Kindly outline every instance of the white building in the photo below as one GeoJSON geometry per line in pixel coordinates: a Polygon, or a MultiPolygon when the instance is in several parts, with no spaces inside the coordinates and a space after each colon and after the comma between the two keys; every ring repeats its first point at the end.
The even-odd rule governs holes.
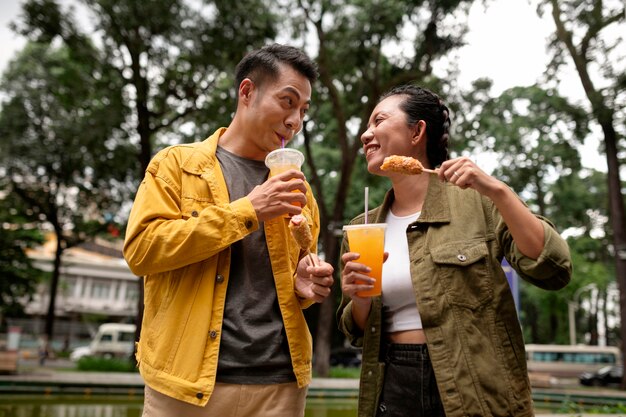
{"type": "MultiPolygon", "coordinates": [[[[95,243],[82,245],[65,250],[63,255],[55,311],[57,317],[86,314],[94,314],[122,318],[135,316],[137,311],[138,287],[138,277],[131,272],[121,255],[121,251],[109,244],[105,245],[100,240],[95,243]]],[[[45,316],[49,305],[49,282],[41,283],[32,302],[28,303],[25,309],[29,315],[45,316]]],[[[54,241],[50,242],[29,254],[35,267],[50,273],[53,269],[54,253],[54,241]]]]}
{"type": "MultiPolygon", "coordinates": [[[[94,242],[85,243],[79,246],[66,249],[63,254],[56,300],[55,311],[54,337],[57,347],[67,348],[82,343],[93,335],[101,322],[134,322],[137,312],[139,278],[131,272],[122,256],[121,245],[98,239],[94,242]]],[[[26,341],[34,340],[42,334],[50,300],[50,280],[45,280],[40,283],[32,300],[26,303],[25,312],[31,317],[27,319],[7,319],[10,325],[19,326],[26,341]]],[[[50,236],[44,245],[28,252],[34,266],[46,272],[52,273],[57,240],[50,236]]]]}

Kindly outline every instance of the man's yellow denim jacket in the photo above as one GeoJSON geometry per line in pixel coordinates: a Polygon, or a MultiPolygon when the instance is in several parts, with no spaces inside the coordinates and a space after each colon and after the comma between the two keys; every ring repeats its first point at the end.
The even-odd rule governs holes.
{"type": "MultiPolygon", "coordinates": [[[[220,344],[220,336],[230,264],[230,245],[258,229],[259,225],[253,206],[247,197],[230,202],[227,187],[219,164],[215,156],[218,139],[226,129],[221,128],[203,142],[169,147],[158,153],[151,162],[140,186],[129,218],[124,249],[124,255],[133,274],[144,277],[144,311],[141,336],[137,346],[137,357],[141,374],[147,385],[163,394],[196,405],[206,405],[214,388],[220,344]]],[[[297,297],[294,286],[295,272],[301,251],[288,230],[286,217],[264,222],[266,237],[280,309],[283,318],[295,376],[300,387],[307,385],[311,378],[312,340],[302,310],[312,304],[297,297]]],[[[317,205],[307,184],[307,203],[303,212],[311,225],[314,238],[310,251],[316,252],[319,221],[317,205]]]]}
{"type": "MultiPolygon", "coordinates": [[[[435,175],[430,181],[425,201],[419,218],[407,228],[411,274],[416,300],[446,417],[474,417],[534,416],[526,363],[524,342],[512,294],[500,263],[504,257],[524,280],[543,289],[556,290],[565,286],[570,280],[572,266],[568,246],[547,219],[537,216],[544,225],[544,248],[538,259],[530,259],[518,250],[507,227],[492,201],[471,189],[463,190],[457,186],[440,182],[435,175]]],[[[364,332],[356,326],[352,317],[352,301],[344,296],[338,314],[339,326],[353,345],[363,347],[358,413],[359,417],[375,416],[384,375],[384,362],[380,357],[382,338],[382,297],[374,297],[364,332]]],[[[390,190],[381,206],[369,212],[369,223],[384,222],[395,196],[390,190]]],[[[361,214],[351,223],[363,223],[365,217],[361,214]]],[[[349,249],[344,238],[342,253],[349,249]]],[[[386,262],[394,262],[392,253],[386,262]]]]}

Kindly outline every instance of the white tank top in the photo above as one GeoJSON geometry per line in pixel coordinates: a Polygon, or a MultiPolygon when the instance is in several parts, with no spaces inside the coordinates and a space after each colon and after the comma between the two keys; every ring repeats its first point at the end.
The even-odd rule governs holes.
{"type": "Polygon", "coordinates": [[[417,329],[422,329],[422,323],[418,309],[410,272],[410,260],[406,232],[408,225],[416,221],[421,211],[407,216],[397,217],[390,210],[386,218],[385,245],[385,251],[389,253],[387,261],[383,264],[382,281],[383,323],[385,332],[392,332],[417,329]]]}

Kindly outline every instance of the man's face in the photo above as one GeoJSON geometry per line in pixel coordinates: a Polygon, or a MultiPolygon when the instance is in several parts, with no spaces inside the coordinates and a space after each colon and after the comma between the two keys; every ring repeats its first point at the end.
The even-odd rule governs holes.
{"type": "Polygon", "coordinates": [[[302,128],[303,121],[310,104],[312,90],[310,82],[306,77],[287,65],[281,65],[279,76],[276,80],[269,80],[260,86],[252,86],[250,100],[245,111],[245,120],[251,142],[250,145],[258,148],[259,156],[263,156],[282,145],[283,139],[286,145],[302,128]]]}

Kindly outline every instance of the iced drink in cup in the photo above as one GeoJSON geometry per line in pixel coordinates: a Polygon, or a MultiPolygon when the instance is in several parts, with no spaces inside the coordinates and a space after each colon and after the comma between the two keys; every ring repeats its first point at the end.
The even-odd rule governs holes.
{"type": "MultiPolygon", "coordinates": [[[[279,148],[269,153],[265,159],[265,164],[270,170],[270,177],[284,172],[293,169],[300,171],[304,160],[304,155],[298,150],[290,148],[279,148]]],[[[300,203],[294,201],[294,205],[301,207],[300,203]]],[[[298,189],[292,192],[299,192],[298,189]]]]}
{"type": "Polygon", "coordinates": [[[374,287],[370,290],[357,292],[357,296],[376,296],[381,295],[382,267],[383,263],[384,245],[386,223],[376,223],[374,224],[347,225],[342,228],[347,234],[350,252],[360,253],[360,258],[355,261],[368,266],[372,269],[367,275],[375,279],[374,287]]]}

